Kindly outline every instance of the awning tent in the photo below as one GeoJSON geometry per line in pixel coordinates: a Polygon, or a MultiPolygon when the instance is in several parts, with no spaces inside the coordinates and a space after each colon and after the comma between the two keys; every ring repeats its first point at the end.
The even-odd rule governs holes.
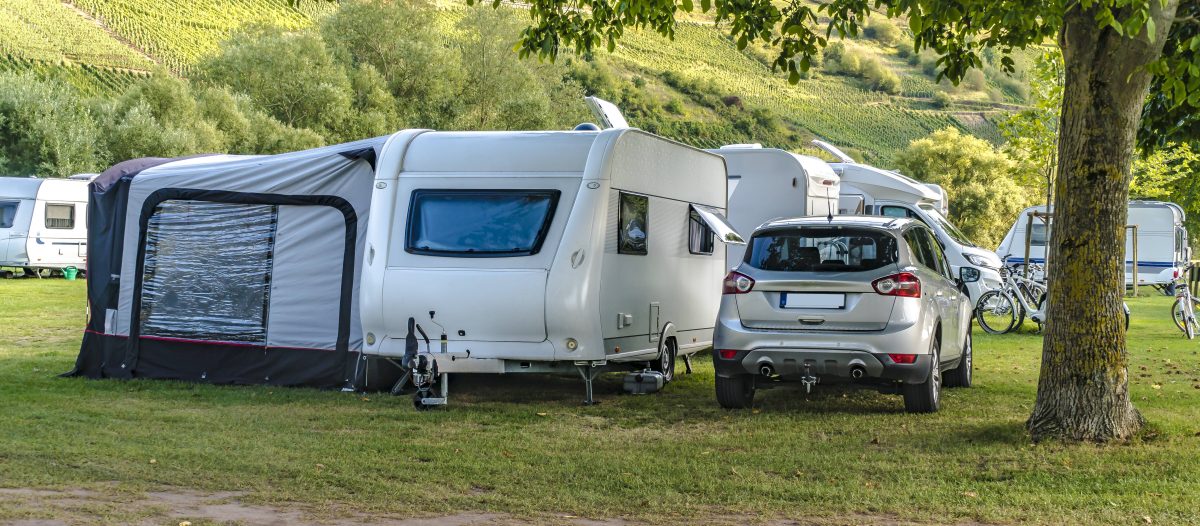
{"type": "Polygon", "coordinates": [[[375,158],[386,137],[272,156],[204,156],[176,159],[140,159],[121,163],[104,172],[90,186],[88,286],[89,321],[73,375],[122,378],[149,377],[216,383],[295,385],[338,387],[357,383],[363,372],[358,366],[362,335],[357,310],[358,279],[373,182],[375,158]]]}

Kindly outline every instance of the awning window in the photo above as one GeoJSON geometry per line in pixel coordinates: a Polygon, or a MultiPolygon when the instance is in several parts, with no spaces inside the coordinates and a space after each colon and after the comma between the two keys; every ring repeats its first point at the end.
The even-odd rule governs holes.
{"type": "Polygon", "coordinates": [[[691,208],[698,214],[700,219],[716,234],[716,239],[727,244],[735,244],[742,245],[746,244],[744,239],[729,223],[727,219],[720,212],[715,209],[700,205],[692,204],[691,208]]]}

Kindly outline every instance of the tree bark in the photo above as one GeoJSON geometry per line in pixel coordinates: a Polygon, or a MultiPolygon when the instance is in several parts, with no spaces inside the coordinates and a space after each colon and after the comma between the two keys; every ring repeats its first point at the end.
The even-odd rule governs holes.
{"type": "MultiPolygon", "coordinates": [[[[1128,37],[1096,23],[1096,8],[1082,10],[1077,3],[1066,13],[1059,38],[1065,62],[1065,86],[1059,136],[1059,172],[1055,185],[1055,206],[1048,264],[1048,304],[1052,308],[1045,327],[1043,354],[1036,403],[1027,425],[1034,441],[1050,438],[1084,441],[1125,440],[1136,434],[1143,423],[1129,396],[1123,305],[1127,207],[1135,133],[1151,77],[1144,67],[1159,58],[1179,0],[1169,0],[1165,6],[1151,1],[1157,34],[1128,37]]],[[[1120,21],[1126,13],[1116,12],[1120,21]]]]}

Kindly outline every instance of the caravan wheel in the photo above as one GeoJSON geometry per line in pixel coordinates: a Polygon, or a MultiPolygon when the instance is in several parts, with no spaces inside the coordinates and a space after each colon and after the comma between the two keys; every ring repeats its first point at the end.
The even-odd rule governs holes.
{"type": "Polygon", "coordinates": [[[676,359],[677,359],[677,347],[674,339],[668,339],[663,348],[657,361],[651,364],[651,369],[661,373],[664,378],[664,384],[671,382],[674,376],[676,359]]]}

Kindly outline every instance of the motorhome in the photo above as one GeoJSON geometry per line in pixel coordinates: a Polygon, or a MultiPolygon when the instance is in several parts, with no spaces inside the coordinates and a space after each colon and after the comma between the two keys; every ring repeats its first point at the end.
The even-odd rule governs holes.
{"type": "Polygon", "coordinates": [[[84,268],[87,255],[87,236],[86,225],[88,176],[86,174],[69,179],[56,179],[0,177],[0,268],[0,276],[9,277],[21,269],[27,274],[44,275],[67,267],[84,268]]]}
{"type": "Polygon", "coordinates": [[[192,158],[131,160],[110,168],[92,184],[90,316],[74,374],[92,377],[167,378],[213,383],[253,383],[375,389],[393,386],[382,372],[397,362],[414,374],[421,371],[409,362],[418,333],[432,333],[440,342],[418,348],[423,360],[433,361],[444,389],[446,374],[530,372],[580,374],[588,387],[599,371],[657,368],[659,379],[670,379],[677,359],[709,347],[726,269],[724,243],[742,242],[724,218],[728,182],[723,158],[634,129],[582,131],[470,132],[403,131],[387,137],[271,156],[212,155],[192,158]]]}
{"type": "MultiPolygon", "coordinates": [[[[797,154],[774,148],[764,148],[758,144],[736,144],[709,151],[724,157],[728,173],[728,220],[737,232],[752,232],[759,226],[773,219],[809,216],[825,216],[837,213],[840,186],[839,178],[828,164],[818,158],[797,154]]],[[[727,267],[736,267],[743,259],[745,247],[741,245],[730,245],[727,250],[727,267]]]]}
{"type": "Polygon", "coordinates": [[[968,294],[975,302],[986,292],[1001,286],[1000,267],[1001,263],[994,253],[979,247],[947,219],[949,202],[941,186],[923,183],[895,172],[860,163],[837,148],[823,141],[814,140],[813,144],[838,160],[829,164],[841,180],[841,194],[838,213],[915,218],[932,229],[943,248],[955,276],[960,276],[964,269],[971,274],[978,272],[979,276],[975,281],[967,281],[968,294]]]}
{"type": "Polygon", "coordinates": [[[726,267],[725,243],[742,241],[724,218],[727,196],[725,162],[718,156],[636,130],[615,128],[601,131],[545,132],[407,132],[392,137],[383,148],[376,173],[360,296],[365,355],[395,358],[404,355],[412,320],[442,332],[442,352],[434,351],[439,373],[579,372],[587,383],[606,366],[653,366],[669,379],[677,356],[687,356],[710,346],[726,267]]]}
{"type": "MultiPolygon", "coordinates": [[[[1136,238],[1137,284],[1168,287],[1180,276],[1190,259],[1191,255],[1187,231],[1183,224],[1186,214],[1178,204],[1160,201],[1134,200],[1129,202],[1127,225],[1136,226],[1136,238]]],[[[1041,264],[1046,262],[1046,247],[1053,228],[1053,214],[1047,214],[1047,207],[1043,205],[1028,208],[1021,212],[997,249],[996,254],[1007,266],[1020,265],[1026,262],[1041,264]]],[[[1133,285],[1134,261],[1134,228],[1126,230],[1125,257],[1126,284],[1133,285]]]]}

